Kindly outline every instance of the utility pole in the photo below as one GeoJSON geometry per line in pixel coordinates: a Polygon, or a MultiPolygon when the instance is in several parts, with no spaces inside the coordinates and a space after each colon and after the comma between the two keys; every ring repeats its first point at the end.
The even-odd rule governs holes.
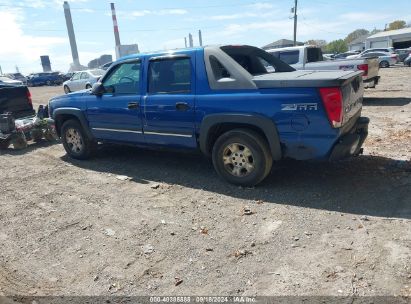
{"type": "Polygon", "coordinates": [[[294,46],[298,45],[297,44],[296,35],[297,37],[297,5],[298,0],[295,0],[295,5],[293,9],[294,13],[294,46]]]}

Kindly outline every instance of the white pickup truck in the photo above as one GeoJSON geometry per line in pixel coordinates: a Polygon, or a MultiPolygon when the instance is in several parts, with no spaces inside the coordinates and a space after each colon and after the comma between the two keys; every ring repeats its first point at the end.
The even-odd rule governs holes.
{"type": "Polygon", "coordinates": [[[365,88],[375,88],[379,81],[380,76],[378,76],[379,66],[378,58],[364,58],[352,59],[330,60],[324,60],[321,49],[319,47],[309,45],[281,48],[266,50],[270,53],[298,70],[344,70],[363,71],[362,76],[365,88]]]}

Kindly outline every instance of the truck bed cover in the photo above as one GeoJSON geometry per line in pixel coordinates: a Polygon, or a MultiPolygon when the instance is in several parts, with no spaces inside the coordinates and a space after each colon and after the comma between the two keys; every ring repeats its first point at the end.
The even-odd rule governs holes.
{"type": "Polygon", "coordinates": [[[318,71],[296,70],[298,71],[283,73],[273,73],[261,75],[253,77],[253,80],[257,87],[261,89],[270,88],[299,87],[335,87],[342,86],[351,79],[362,74],[362,72],[347,71],[343,74],[342,71],[318,71]]]}

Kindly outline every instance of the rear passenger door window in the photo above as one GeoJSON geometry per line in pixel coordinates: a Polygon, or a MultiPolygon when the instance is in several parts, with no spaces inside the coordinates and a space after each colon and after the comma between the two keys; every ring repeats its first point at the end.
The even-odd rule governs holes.
{"type": "Polygon", "coordinates": [[[209,58],[213,74],[216,81],[217,81],[224,78],[231,78],[231,76],[229,72],[215,56],[211,55],[209,58]]]}
{"type": "Polygon", "coordinates": [[[148,94],[172,94],[191,93],[191,67],[190,58],[178,58],[156,59],[150,61],[148,79],[148,94]]]}

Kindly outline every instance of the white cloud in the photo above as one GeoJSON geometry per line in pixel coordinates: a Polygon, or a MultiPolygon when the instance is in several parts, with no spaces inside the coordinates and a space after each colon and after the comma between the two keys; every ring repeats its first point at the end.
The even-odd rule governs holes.
{"type": "Polygon", "coordinates": [[[217,15],[209,17],[208,19],[215,20],[227,20],[240,19],[244,18],[255,17],[259,16],[258,14],[254,13],[237,13],[239,14],[223,15],[217,15]]]}
{"type": "Polygon", "coordinates": [[[389,14],[383,14],[376,12],[370,12],[366,13],[358,12],[352,12],[354,13],[349,13],[343,14],[339,16],[339,19],[343,20],[346,22],[357,22],[365,24],[363,23],[379,22],[386,19],[395,18],[393,15],[389,14]]]}
{"type": "Polygon", "coordinates": [[[33,36],[25,34],[19,25],[24,19],[15,11],[0,11],[0,19],[3,25],[7,25],[7,28],[1,27],[0,30],[0,36],[3,42],[0,51],[0,64],[7,67],[16,65],[23,66],[29,66],[34,70],[39,64],[39,57],[42,55],[50,54],[54,47],[61,45],[67,44],[67,38],[55,36],[33,36]]]}
{"type": "Polygon", "coordinates": [[[256,10],[263,10],[270,9],[274,8],[274,5],[270,3],[266,2],[257,2],[246,6],[248,7],[248,8],[256,10]]]}
{"type": "MultiPolygon", "coordinates": [[[[6,0],[2,0],[1,4],[5,5],[16,6],[26,7],[37,8],[47,8],[51,7],[58,8],[62,8],[63,4],[65,0],[24,0],[18,1],[6,0]]],[[[69,4],[78,3],[86,3],[90,1],[91,0],[69,0],[69,4]]]]}
{"type": "Polygon", "coordinates": [[[142,17],[152,15],[160,16],[173,15],[183,15],[188,14],[188,11],[184,9],[163,9],[159,10],[137,10],[129,12],[130,11],[125,11],[119,10],[116,12],[117,16],[118,16],[124,19],[134,19],[140,17],[142,17]]]}

